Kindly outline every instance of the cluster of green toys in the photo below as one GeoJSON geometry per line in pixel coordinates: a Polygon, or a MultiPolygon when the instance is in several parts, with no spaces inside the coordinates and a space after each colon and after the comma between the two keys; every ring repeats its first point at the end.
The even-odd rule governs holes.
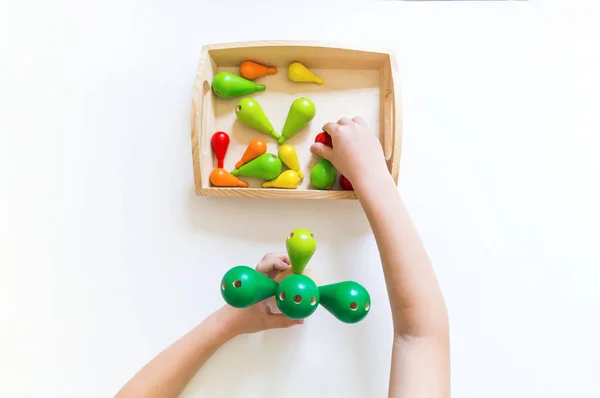
{"type": "MultiPolygon", "coordinates": [[[[303,178],[295,148],[283,144],[316,117],[316,108],[313,102],[305,97],[299,97],[292,102],[281,134],[276,131],[255,98],[243,98],[237,104],[235,110],[237,119],[243,124],[276,140],[280,147],[277,155],[266,153],[266,141],[259,139],[251,141],[244,154],[233,171],[229,172],[223,169],[223,161],[230,141],[227,133],[220,131],[213,135],[211,144],[218,161],[218,167],[213,170],[210,176],[211,185],[218,187],[248,187],[247,183],[237,178],[238,176],[258,178],[266,181],[262,184],[263,188],[282,188],[295,189],[303,178]],[[290,170],[283,171],[283,164],[290,170]]],[[[276,68],[264,66],[252,61],[245,61],[240,66],[240,76],[227,72],[220,72],[215,75],[212,82],[212,90],[217,97],[226,99],[266,90],[265,86],[251,81],[257,78],[278,72],[276,68]]],[[[311,169],[310,177],[312,186],[317,189],[329,189],[334,184],[337,174],[335,168],[324,158],[311,169]]],[[[323,80],[314,74],[298,61],[288,66],[288,78],[294,82],[324,84],[323,80]]],[[[348,185],[343,183],[342,176],[339,182],[346,190],[348,185]]]]}
{"type": "Polygon", "coordinates": [[[346,281],[322,286],[318,286],[313,279],[304,273],[306,266],[316,250],[317,244],[311,231],[304,229],[295,229],[288,237],[286,241],[286,247],[291,264],[291,272],[280,273],[274,280],[250,267],[241,265],[232,268],[226,272],[221,281],[221,293],[224,300],[230,305],[237,308],[245,308],[274,296],[277,308],[286,316],[293,319],[303,319],[313,314],[320,304],[340,321],[347,323],[357,323],[366,317],[370,309],[371,301],[368,291],[359,283],[352,281],[346,281]]]}

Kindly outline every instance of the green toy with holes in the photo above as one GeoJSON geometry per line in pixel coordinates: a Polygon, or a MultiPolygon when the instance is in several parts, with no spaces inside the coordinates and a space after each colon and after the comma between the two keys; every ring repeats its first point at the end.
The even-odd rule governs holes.
{"type": "Polygon", "coordinates": [[[237,266],[230,269],[224,276],[221,282],[221,293],[224,300],[230,305],[237,308],[245,308],[274,296],[278,309],[286,316],[293,319],[303,319],[312,315],[320,304],[340,321],[347,323],[356,323],[365,318],[370,309],[371,301],[368,291],[359,283],[352,281],[346,281],[327,285],[319,286],[308,276],[302,273],[316,250],[316,241],[313,234],[307,229],[298,229],[290,233],[286,241],[286,246],[292,267],[292,273],[278,283],[265,275],[248,266],[237,266]]]}

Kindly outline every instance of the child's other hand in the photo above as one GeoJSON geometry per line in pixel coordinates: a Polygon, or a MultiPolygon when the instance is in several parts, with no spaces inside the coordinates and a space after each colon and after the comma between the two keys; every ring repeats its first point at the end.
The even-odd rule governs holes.
{"type": "Polygon", "coordinates": [[[315,154],[329,160],[343,175],[347,177],[354,186],[360,186],[362,182],[381,176],[389,175],[381,145],[378,139],[370,130],[364,120],[359,117],[352,119],[344,117],[336,123],[331,122],[324,125],[322,129],[332,136],[333,149],[321,143],[316,143],[311,146],[311,151],[315,154]]]}
{"type": "MultiPolygon", "coordinates": [[[[304,323],[303,319],[299,321],[288,318],[281,314],[269,314],[265,300],[249,307],[241,309],[235,308],[228,305],[224,306],[221,311],[224,315],[233,335],[253,333],[274,328],[286,328],[295,325],[304,323]]],[[[272,278],[279,273],[286,270],[290,267],[290,260],[286,253],[270,253],[265,255],[261,261],[257,264],[256,270],[272,278]]]]}

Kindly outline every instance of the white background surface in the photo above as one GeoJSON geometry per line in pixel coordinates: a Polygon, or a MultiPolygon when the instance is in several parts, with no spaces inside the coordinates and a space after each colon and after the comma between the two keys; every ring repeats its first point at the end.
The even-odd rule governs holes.
{"type": "Polygon", "coordinates": [[[256,6],[254,1],[235,7],[224,2],[123,0],[119,1],[2,2],[0,8],[0,176],[0,266],[0,397],[110,397],[147,361],[222,304],[217,281],[231,265],[256,262],[265,252],[283,249],[283,236],[296,227],[312,228],[320,240],[312,265],[324,280],[358,279],[372,291],[373,310],[364,322],[349,328],[320,310],[301,328],[240,338],[218,352],[192,382],[184,395],[191,397],[383,397],[387,390],[391,329],[384,284],[372,235],[357,203],[206,199],[194,197],[189,132],[192,85],[202,44],[259,39],[299,39],[353,42],[397,49],[402,84],[405,135],[399,187],[432,258],[450,311],[453,397],[596,397],[600,395],[600,289],[600,219],[599,94],[600,90],[597,15],[588,11],[575,13],[522,2],[453,3],[301,4],[292,13],[273,5],[256,6]]]}

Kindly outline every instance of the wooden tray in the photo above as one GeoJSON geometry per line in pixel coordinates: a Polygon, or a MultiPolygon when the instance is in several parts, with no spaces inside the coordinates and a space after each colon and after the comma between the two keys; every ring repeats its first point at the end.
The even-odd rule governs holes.
{"type": "Polygon", "coordinates": [[[192,107],[192,148],[195,189],[198,196],[232,196],[266,198],[329,199],[356,199],[354,192],[341,190],[339,186],[339,173],[335,185],[329,190],[317,190],[310,186],[310,170],[319,159],[310,153],[309,148],[325,123],[344,117],[361,116],[378,136],[383,148],[389,170],[396,184],[398,180],[402,134],[400,96],[396,62],[393,53],[318,43],[281,41],[251,42],[219,44],[204,46],[196,76],[192,107]],[[240,123],[235,117],[235,106],[243,96],[230,99],[218,99],[211,89],[211,82],[216,73],[223,71],[239,74],[238,65],[247,59],[278,68],[277,74],[260,78],[255,81],[266,86],[266,91],[248,95],[256,98],[277,131],[281,131],[291,103],[296,98],[306,96],[314,102],[317,112],[311,123],[285,143],[295,146],[305,178],[296,189],[260,189],[262,180],[241,177],[250,184],[248,188],[226,188],[212,187],[209,180],[210,173],[216,166],[216,160],[211,149],[210,140],[215,131],[226,131],[231,140],[224,164],[226,170],[231,171],[251,140],[259,137],[266,140],[269,153],[277,154],[278,146],[275,140],[240,123]],[[287,66],[294,61],[301,62],[326,82],[322,85],[311,83],[294,83],[287,78],[287,66]]]}

